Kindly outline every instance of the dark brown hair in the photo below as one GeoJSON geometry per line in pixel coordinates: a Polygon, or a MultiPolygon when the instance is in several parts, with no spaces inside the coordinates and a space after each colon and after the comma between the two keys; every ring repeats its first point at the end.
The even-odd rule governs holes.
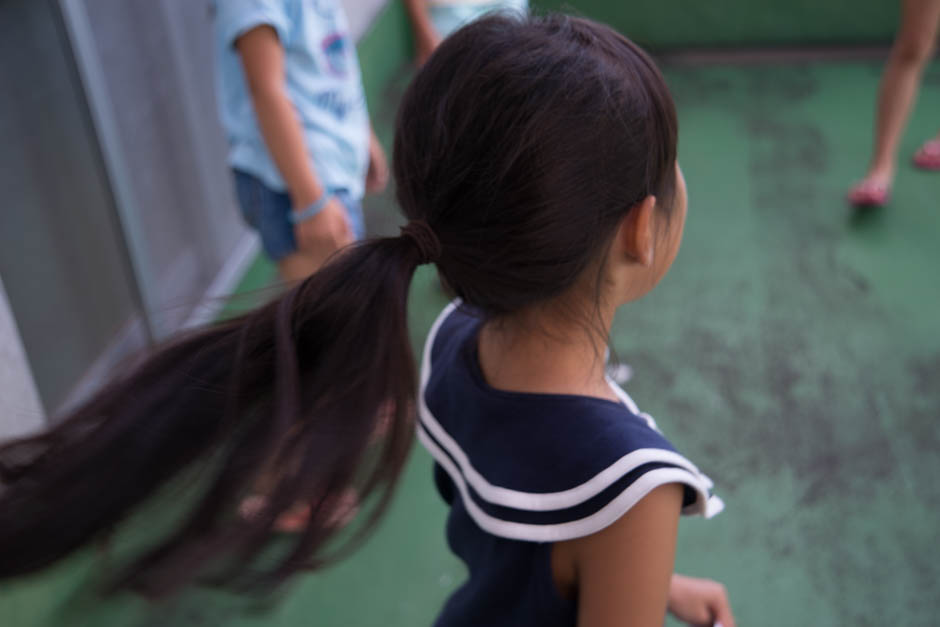
{"type": "MultiPolygon", "coordinates": [[[[411,444],[416,379],[406,323],[407,291],[415,268],[428,255],[409,237],[373,239],[353,246],[276,301],[248,315],[182,337],[163,347],[137,368],[116,379],[50,431],[0,446],[0,579],[40,570],[110,530],[170,479],[198,463],[214,471],[179,526],[128,565],[116,582],[158,597],[172,593],[214,567],[226,566],[220,580],[237,580],[269,546],[276,517],[299,501],[311,504],[310,523],[257,581],[279,581],[301,569],[321,566],[332,534],[330,505],[352,484],[374,505],[359,537],[374,525],[389,500],[411,444]],[[247,521],[236,514],[237,505],[266,473],[273,473],[268,510],[247,521]],[[380,422],[388,422],[383,437],[374,436],[380,422]]],[[[675,182],[676,120],[672,100],[654,63],[632,43],[606,26],[570,17],[519,18],[492,16],[465,27],[446,40],[417,75],[400,106],[394,152],[394,172],[399,203],[408,219],[425,221],[440,242],[438,269],[457,294],[489,316],[506,315],[554,298],[571,288],[606,248],[620,219],[649,193],[668,200],[675,182]]]]}
{"type": "Polygon", "coordinates": [[[618,223],[635,204],[651,194],[657,196],[660,209],[669,210],[674,189],[677,124],[673,102],[659,71],[643,51],[609,27],[583,19],[557,15],[540,18],[489,17],[453,34],[430,58],[406,93],[399,110],[393,162],[399,203],[407,218],[427,220],[440,239],[444,251],[437,267],[458,296],[490,316],[506,314],[552,299],[573,286],[610,243],[618,223]]]}

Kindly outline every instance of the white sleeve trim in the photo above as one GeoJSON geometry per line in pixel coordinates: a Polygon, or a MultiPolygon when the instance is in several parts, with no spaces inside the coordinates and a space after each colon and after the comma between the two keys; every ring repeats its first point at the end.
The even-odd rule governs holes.
{"type": "MultiPolygon", "coordinates": [[[[486,532],[509,539],[542,542],[562,541],[586,536],[598,532],[616,521],[645,496],[657,487],[671,483],[678,483],[695,486],[699,496],[696,502],[694,513],[703,513],[709,517],[707,490],[698,484],[697,478],[683,468],[662,468],[651,470],[640,477],[597,512],[580,519],[556,524],[540,525],[507,521],[492,516],[483,511],[474,501],[461,474],[447,455],[420,428],[417,435],[423,444],[454,481],[469,515],[486,532]]],[[[718,513],[723,505],[715,496],[716,500],[711,515],[718,513]]]]}
{"type": "Polygon", "coordinates": [[[264,4],[260,6],[253,6],[249,9],[227,8],[223,7],[218,10],[216,17],[222,27],[220,31],[226,47],[232,47],[240,37],[249,31],[260,26],[271,26],[275,31],[282,47],[286,47],[289,43],[290,23],[286,15],[280,10],[269,4],[264,4]]]}

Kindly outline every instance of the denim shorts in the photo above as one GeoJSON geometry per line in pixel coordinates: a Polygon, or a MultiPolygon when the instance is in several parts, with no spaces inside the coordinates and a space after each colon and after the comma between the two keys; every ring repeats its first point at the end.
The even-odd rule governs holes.
{"type": "MultiPolygon", "coordinates": [[[[274,191],[256,177],[243,171],[233,170],[238,200],[245,222],[259,233],[265,253],[275,262],[297,250],[294,234],[294,226],[288,218],[292,209],[289,197],[286,193],[274,191]]],[[[351,224],[354,236],[358,240],[365,235],[364,221],[361,204],[344,190],[332,190],[331,192],[343,205],[351,224]]]]}

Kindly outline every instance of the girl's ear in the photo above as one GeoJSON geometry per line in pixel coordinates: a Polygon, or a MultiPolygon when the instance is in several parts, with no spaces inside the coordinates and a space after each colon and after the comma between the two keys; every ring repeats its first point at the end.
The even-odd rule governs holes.
{"type": "Polygon", "coordinates": [[[652,265],[655,250],[654,216],[656,197],[649,195],[634,206],[622,220],[617,238],[623,253],[627,258],[646,267],[652,265]]]}

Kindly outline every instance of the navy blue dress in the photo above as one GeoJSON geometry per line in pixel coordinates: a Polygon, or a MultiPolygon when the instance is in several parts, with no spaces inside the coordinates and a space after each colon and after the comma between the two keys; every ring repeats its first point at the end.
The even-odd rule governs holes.
{"type": "Polygon", "coordinates": [[[450,597],[435,624],[441,627],[468,626],[575,626],[576,604],[561,597],[554,586],[550,561],[552,543],[593,534],[614,522],[654,488],[671,482],[685,485],[684,513],[711,516],[722,510],[721,500],[708,493],[713,483],[669,444],[650,416],[640,412],[630,397],[611,381],[620,403],[585,396],[516,393],[497,390],[487,385],[479,368],[477,338],[482,320],[467,307],[453,302],[437,319],[428,338],[422,362],[418,438],[435,459],[435,484],[451,508],[447,525],[447,544],[468,565],[469,579],[450,597]]]}

